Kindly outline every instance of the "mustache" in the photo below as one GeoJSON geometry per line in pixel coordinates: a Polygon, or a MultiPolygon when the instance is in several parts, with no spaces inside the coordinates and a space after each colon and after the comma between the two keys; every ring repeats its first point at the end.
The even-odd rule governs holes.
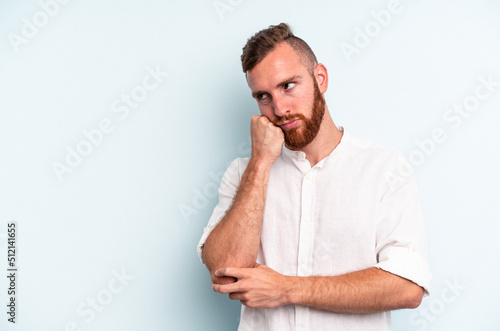
{"type": "Polygon", "coordinates": [[[295,114],[289,115],[289,114],[282,117],[277,118],[271,122],[275,125],[278,126],[279,126],[284,123],[294,120],[299,119],[304,120],[306,119],[304,115],[300,114],[295,114]]]}

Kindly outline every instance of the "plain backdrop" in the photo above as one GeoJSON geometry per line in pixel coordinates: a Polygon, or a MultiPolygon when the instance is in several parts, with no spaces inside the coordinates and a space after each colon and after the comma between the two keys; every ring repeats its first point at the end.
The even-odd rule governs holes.
{"type": "Polygon", "coordinates": [[[431,250],[432,292],[417,309],[393,312],[393,330],[497,330],[500,323],[498,312],[500,261],[497,245],[500,235],[499,190],[500,54],[500,2],[492,0],[409,0],[265,1],[261,0],[117,1],[1,1],[0,10],[0,276],[0,330],[152,330],[236,330],[239,319],[240,302],[232,302],[225,296],[212,292],[208,273],[197,257],[196,246],[216,202],[219,178],[233,158],[249,156],[249,120],[258,110],[241,72],[240,53],[248,37],[274,23],[289,22],[296,34],[306,40],[329,70],[330,86],[325,96],[335,123],[344,126],[352,134],[396,148],[414,163],[425,212],[431,250]],[[16,324],[8,322],[7,224],[16,221],[16,324]]]}

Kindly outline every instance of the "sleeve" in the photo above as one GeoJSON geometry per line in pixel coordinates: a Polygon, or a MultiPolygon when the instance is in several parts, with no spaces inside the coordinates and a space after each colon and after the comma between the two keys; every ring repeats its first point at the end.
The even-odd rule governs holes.
{"type": "Polygon", "coordinates": [[[410,280],[424,288],[425,294],[429,296],[431,275],[428,257],[428,245],[424,217],[415,177],[411,165],[400,155],[384,175],[388,188],[379,203],[377,219],[376,242],[377,262],[376,267],[410,280]]]}
{"type": "Polygon", "coordinates": [[[241,179],[243,170],[241,169],[245,159],[235,159],[230,165],[223,176],[221,182],[218,192],[219,196],[219,200],[211,216],[207,225],[204,229],[203,234],[197,246],[197,252],[202,263],[204,263],[203,258],[203,247],[208,237],[226,213],[229,208],[231,207],[233,199],[237,192],[241,179]]]}

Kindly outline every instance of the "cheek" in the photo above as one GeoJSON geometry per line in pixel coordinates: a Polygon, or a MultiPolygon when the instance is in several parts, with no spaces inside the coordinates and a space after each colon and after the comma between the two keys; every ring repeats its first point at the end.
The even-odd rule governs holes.
{"type": "Polygon", "coordinates": [[[272,107],[266,106],[261,106],[260,105],[259,110],[261,114],[262,115],[266,117],[270,120],[272,121],[275,117],[275,115],[271,108],[272,107]]]}
{"type": "Polygon", "coordinates": [[[311,107],[311,106],[314,102],[315,97],[314,90],[302,90],[301,93],[294,96],[293,103],[296,107],[300,107],[302,109],[306,109],[311,107]]]}
{"type": "Polygon", "coordinates": [[[307,102],[305,102],[306,105],[312,114],[312,110],[315,105],[316,98],[314,93],[309,93],[307,97],[307,102]]]}

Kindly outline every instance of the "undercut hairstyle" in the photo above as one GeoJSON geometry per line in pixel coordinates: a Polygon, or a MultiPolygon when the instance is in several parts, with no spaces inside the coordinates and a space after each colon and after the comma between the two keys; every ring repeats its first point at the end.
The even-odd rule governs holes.
{"type": "Polygon", "coordinates": [[[243,72],[246,73],[253,68],[259,63],[271,52],[279,45],[285,42],[290,45],[297,54],[304,65],[312,75],[318,62],[315,55],[307,43],[300,38],[295,36],[287,23],[281,23],[278,25],[272,25],[268,28],[257,32],[253,37],[249,38],[246,44],[243,48],[243,52],[241,56],[242,66],[243,72]]]}

